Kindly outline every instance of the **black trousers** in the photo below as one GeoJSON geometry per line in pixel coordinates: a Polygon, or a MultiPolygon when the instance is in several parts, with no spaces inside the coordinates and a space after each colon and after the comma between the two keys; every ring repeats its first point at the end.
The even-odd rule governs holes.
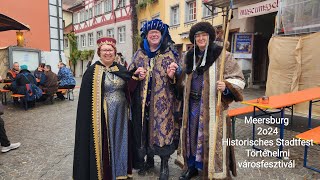
{"type": "Polygon", "coordinates": [[[10,141],[9,141],[7,136],[6,133],[4,126],[4,121],[1,117],[0,115],[0,140],[1,146],[8,147],[6,146],[10,146],[10,141]]]}
{"type": "MultiPolygon", "coordinates": [[[[72,89],[76,86],[74,85],[67,85],[65,86],[60,86],[57,88],[62,89],[72,89]]],[[[62,93],[60,92],[58,92],[56,93],[58,98],[63,99],[64,99],[64,97],[62,93]]]]}

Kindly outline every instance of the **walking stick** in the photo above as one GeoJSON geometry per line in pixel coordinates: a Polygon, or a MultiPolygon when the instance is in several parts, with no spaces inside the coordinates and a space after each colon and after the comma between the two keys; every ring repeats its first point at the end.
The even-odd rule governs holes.
{"type": "MultiPolygon", "coordinates": [[[[219,81],[223,81],[224,66],[226,55],[226,46],[228,39],[229,33],[229,29],[232,11],[232,2],[231,0],[228,13],[228,17],[224,22],[223,26],[226,27],[224,33],[224,40],[222,54],[220,67],[219,76],[219,81]]],[[[217,137],[218,129],[218,125],[221,120],[220,114],[221,112],[220,105],[221,107],[221,98],[222,92],[220,91],[218,91],[218,97],[216,109],[216,120],[214,130],[215,128],[214,134],[215,139],[217,137]]],[[[215,168],[214,166],[215,161],[215,157],[216,143],[213,143],[213,146],[210,154],[212,158],[213,159],[209,159],[209,166],[208,171],[209,169],[208,175],[209,173],[209,179],[212,180],[213,178],[213,173],[215,168]],[[213,171],[209,171],[212,169],[213,171]]]]}

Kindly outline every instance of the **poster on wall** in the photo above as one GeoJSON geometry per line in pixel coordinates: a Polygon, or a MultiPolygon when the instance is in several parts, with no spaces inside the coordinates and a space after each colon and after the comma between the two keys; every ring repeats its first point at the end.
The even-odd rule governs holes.
{"type": "Polygon", "coordinates": [[[249,59],[253,58],[252,57],[253,43],[254,34],[252,33],[236,33],[234,38],[234,42],[233,51],[234,58],[249,59]]]}
{"type": "Polygon", "coordinates": [[[40,50],[36,49],[24,48],[14,46],[10,46],[9,49],[9,60],[10,66],[11,68],[14,62],[18,62],[20,66],[21,65],[27,65],[29,71],[33,71],[37,68],[40,63],[40,50]]]}

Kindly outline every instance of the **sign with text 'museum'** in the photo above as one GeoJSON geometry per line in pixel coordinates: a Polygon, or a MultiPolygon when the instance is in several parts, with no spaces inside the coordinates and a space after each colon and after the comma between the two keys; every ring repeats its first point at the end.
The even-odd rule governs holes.
{"type": "Polygon", "coordinates": [[[238,9],[238,19],[246,18],[248,17],[252,17],[256,16],[270,13],[278,11],[279,1],[280,0],[268,0],[262,2],[246,6],[240,7],[238,9]]]}

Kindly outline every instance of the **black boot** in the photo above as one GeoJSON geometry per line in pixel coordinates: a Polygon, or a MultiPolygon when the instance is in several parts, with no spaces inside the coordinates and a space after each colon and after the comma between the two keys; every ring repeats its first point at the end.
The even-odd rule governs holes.
{"type": "Polygon", "coordinates": [[[161,164],[160,175],[159,180],[168,180],[169,178],[169,172],[168,161],[170,157],[171,156],[162,156],[161,159],[161,164]]]}
{"type": "Polygon", "coordinates": [[[152,157],[147,156],[147,160],[144,164],[142,168],[138,171],[138,174],[142,176],[146,175],[146,172],[151,169],[154,168],[154,158],[152,157]]]}
{"type": "Polygon", "coordinates": [[[189,167],[188,166],[188,170],[182,174],[179,178],[179,180],[189,180],[193,177],[197,176],[198,174],[198,170],[193,166],[189,167]]]}

